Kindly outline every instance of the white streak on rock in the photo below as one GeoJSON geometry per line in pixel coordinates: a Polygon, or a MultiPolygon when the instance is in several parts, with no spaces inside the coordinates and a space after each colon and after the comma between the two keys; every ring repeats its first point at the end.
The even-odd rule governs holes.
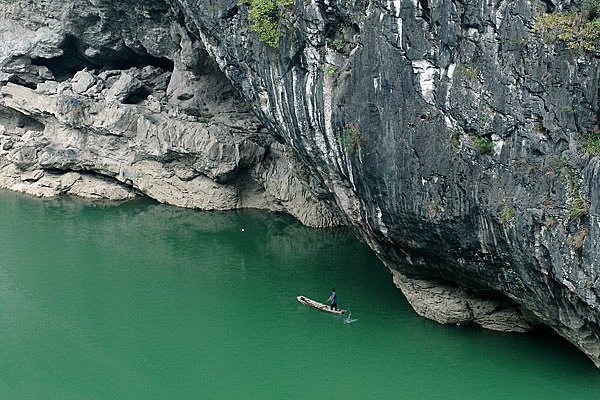
{"type": "Polygon", "coordinates": [[[491,137],[492,140],[494,145],[494,155],[499,156],[505,143],[505,141],[501,139],[501,137],[495,134],[494,133],[491,137]]]}
{"type": "Polygon", "coordinates": [[[382,211],[377,205],[375,208],[376,210],[377,222],[379,226],[379,229],[384,235],[388,233],[388,229],[384,223],[383,220],[382,215],[382,211]]]}
{"type": "Polygon", "coordinates": [[[418,75],[421,94],[423,99],[428,103],[435,106],[435,78],[438,73],[438,70],[433,64],[426,60],[417,60],[412,62],[413,72],[418,75]]]}
{"type": "Polygon", "coordinates": [[[453,78],[456,67],[455,63],[449,65],[446,72],[447,80],[448,80],[446,92],[445,105],[446,110],[450,109],[450,100],[451,90],[453,86],[453,78]]]}

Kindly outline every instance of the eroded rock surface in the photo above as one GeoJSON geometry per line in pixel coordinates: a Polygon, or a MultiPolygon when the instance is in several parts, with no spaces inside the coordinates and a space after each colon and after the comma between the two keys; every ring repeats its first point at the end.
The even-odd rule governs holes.
{"type": "Polygon", "coordinates": [[[483,297],[452,285],[420,279],[410,279],[397,271],[393,271],[393,280],[397,287],[402,290],[409,302],[417,313],[422,316],[443,324],[453,324],[460,325],[474,323],[487,329],[505,332],[517,332],[521,333],[533,330],[532,326],[523,315],[522,311],[513,303],[499,300],[495,298],[483,297]]]}
{"type": "MultiPolygon", "coordinates": [[[[548,42],[533,28],[536,18],[549,12],[577,12],[580,3],[569,1],[504,1],[412,0],[355,2],[342,0],[298,2],[278,14],[284,28],[276,49],[268,48],[248,27],[248,5],[231,0],[208,2],[176,0],[209,51],[246,100],[255,104],[256,113],[303,156],[315,175],[322,179],[353,226],[391,269],[412,280],[438,282],[465,291],[508,300],[534,324],[541,321],[578,346],[600,367],[600,237],[598,156],[585,153],[583,135],[598,128],[598,54],[572,50],[559,41],[548,42]]],[[[437,307],[453,309],[456,301],[450,296],[437,307]]],[[[417,301],[428,309],[427,295],[417,301]]]]}
{"type": "Polygon", "coordinates": [[[319,227],[340,225],[341,221],[325,189],[317,182],[307,181],[308,173],[295,154],[268,135],[262,124],[245,105],[235,90],[196,40],[176,21],[176,12],[163,2],[141,2],[130,7],[124,3],[88,4],[84,15],[79,4],[45,5],[25,2],[20,5],[0,5],[8,17],[2,33],[10,46],[0,55],[4,84],[0,91],[0,186],[39,196],[74,194],[85,197],[119,200],[145,195],[167,204],[210,210],[257,208],[290,213],[307,225],[319,227]],[[43,9],[48,18],[32,16],[43,9]],[[14,38],[17,33],[28,37],[24,42],[14,38]],[[139,23],[125,30],[127,23],[139,23]]]}

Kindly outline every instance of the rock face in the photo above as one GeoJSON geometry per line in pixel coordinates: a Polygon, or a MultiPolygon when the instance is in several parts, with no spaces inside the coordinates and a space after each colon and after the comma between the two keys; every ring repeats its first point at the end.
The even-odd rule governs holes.
{"type": "Polygon", "coordinates": [[[548,43],[533,29],[535,18],[547,12],[575,7],[571,1],[396,0],[392,1],[299,1],[278,11],[281,34],[277,48],[266,46],[252,30],[248,14],[251,3],[229,0],[113,1],[36,3],[22,0],[0,7],[2,11],[0,69],[2,88],[0,164],[3,187],[46,195],[72,191],[90,196],[125,198],[139,192],[174,205],[212,209],[256,207],[288,212],[310,225],[325,226],[348,222],[393,272],[394,280],[418,313],[444,323],[476,323],[492,329],[523,331],[544,323],[579,347],[600,367],[600,159],[583,151],[582,136],[597,129],[599,58],[570,50],[559,42],[548,43]]]}
{"type": "MultiPolygon", "coordinates": [[[[354,227],[393,271],[397,282],[417,310],[431,310],[425,299],[435,299],[439,310],[462,304],[462,317],[435,318],[446,323],[477,321],[474,304],[496,298],[495,310],[506,310],[506,299],[531,324],[544,323],[577,345],[600,366],[600,318],[598,157],[584,154],[580,134],[593,129],[598,108],[598,59],[593,55],[576,54],[560,43],[546,43],[533,28],[535,17],[553,9],[568,10],[572,2],[403,0],[383,2],[318,1],[298,2],[280,14],[286,27],[275,50],[267,47],[239,27],[248,26],[248,7],[235,1],[201,2],[178,0],[178,4],[197,29],[207,49],[246,99],[256,104],[256,112],[306,159],[316,175],[321,177],[354,227]],[[443,295],[436,295],[433,287],[443,288],[443,295]],[[400,283],[413,278],[417,284],[400,283]]],[[[521,317],[514,327],[526,328],[521,317]]]]}
{"type": "Polygon", "coordinates": [[[145,2],[140,3],[51,5],[25,2],[0,6],[0,10],[11,18],[3,22],[3,40],[11,45],[0,57],[4,71],[0,115],[0,186],[40,196],[53,196],[67,193],[95,199],[125,200],[142,194],[162,202],[184,207],[218,210],[252,207],[290,213],[307,225],[318,227],[339,225],[342,221],[325,188],[316,180],[308,181],[309,172],[290,149],[277,142],[245,104],[196,39],[177,23],[177,14],[165,2],[145,2]],[[139,25],[124,31],[119,18],[139,25]],[[39,12],[47,17],[37,21],[39,12]],[[33,38],[31,42],[23,41],[22,37],[33,38]]]}

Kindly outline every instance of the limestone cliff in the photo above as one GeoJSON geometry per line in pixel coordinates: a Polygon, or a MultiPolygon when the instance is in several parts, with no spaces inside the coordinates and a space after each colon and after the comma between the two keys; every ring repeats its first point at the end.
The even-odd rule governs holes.
{"type": "Polygon", "coordinates": [[[573,50],[560,41],[546,42],[533,21],[549,12],[577,10],[578,1],[407,0],[381,1],[322,0],[283,2],[268,17],[280,27],[272,48],[253,30],[249,12],[257,3],[234,0],[106,1],[62,2],[58,5],[22,0],[0,7],[4,19],[0,27],[5,44],[0,53],[2,148],[0,163],[3,186],[42,194],[69,191],[97,196],[118,184],[118,198],[139,192],[171,204],[209,209],[255,207],[286,211],[315,227],[348,222],[393,272],[393,278],[418,313],[445,323],[476,323],[492,329],[524,331],[537,324],[547,325],[580,348],[600,366],[600,282],[599,157],[584,150],[583,137],[597,128],[598,98],[598,59],[596,53],[573,50]]]}
{"type": "Polygon", "coordinates": [[[68,193],[93,198],[124,199],[143,194],[162,202],[184,207],[218,210],[252,207],[290,213],[307,225],[318,227],[341,224],[341,219],[324,187],[317,181],[306,179],[309,173],[295,154],[267,133],[263,125],[248,108],[197,39],[186,30],[177,11],[162,1],[114,2],[107,1],[46,3],[23,1],[0,5],[0,10],[5,17],[0,27],[5,46],[0,56],[2,87],[0,171],[0,186],[40,196],[51,196],[68,193]]]}

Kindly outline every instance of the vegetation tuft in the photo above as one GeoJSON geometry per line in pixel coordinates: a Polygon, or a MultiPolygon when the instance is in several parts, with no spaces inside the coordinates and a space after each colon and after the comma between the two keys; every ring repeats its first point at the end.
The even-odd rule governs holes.
{"type": "Polygon", "coordinates": [[[558,40],[566,43],[567,47],[573,49],[582,49],[589,52],[596,51],[600,42],[600,0],[582,0],[579,12],[559,13],[554,13],[541,16],[536,19],[534,29],[542,34],[548,41],[553,42],[558,40]]]}
{"type": "Polygon", "coordinates": [[[569,235],[567,238],[567,244],[568,244],[576,251],[580,251],[583,247],[586,238],[589,234],[589,232],[588,228],[582,227],[578,232],[573,235],[569,235]]]}
{"type": "Polygon", "coordinates": [[[324,72],[328,75],[335,75],[337,72],[337,67],[331,65],[327,65],[326,67],[325,65],[324,72]]]}
{"type": "Polygon", "coordinates": [[[434,199],[427,204],[427,208],[428,214],[431,219],[433,219],[437,216],[439,209],[439,207],[436,201],[434,199]]]}
{"type": "Polygon", "coordinates": [[[277,48],[281,34],[281,20],[284,10],[294,4],[294,0],[243,0],[243,4],[250,4],[249,17],[252,23],[252,30],[258,34],[260,40],[271,47],[277,48]]]}
{"type": "Polygon", "coordinates": [[[468,81],[472,82],[476,82],[478,79],[478,74],[476,69],[474,68],[461,63],[459,63],[456,67],[456,72],[458,76],[462,77],[468,81]]]}
{"type": "Polygon", "coordinates": [[[343,52],[347,43],[343,35],[339,34],[335,39],[331,41],[331,45],[336,52],[341,53],[343,52]]]}
{"type": "Polygon", "coordinates": [[[475,148],[480,154],[491,154],[494,148],[494,144],[493,143],[490,139],[486,137],[474,136],[473,138],[472,136],[472,141],[475,148]]]}
{"type": "Polygon", "coordinates": [[[342,133],[338,137],[340,145],[350,154],[352,154],[356,152],[364,142],[364,137],[358,126],[355,124],[348,124],[342,133]]]}
{"type": "Polygon", "coordinates": [[[569,211],[569,216],[571,220],[577,220],[585,216],[589,213],[589,206],[581,193],[579,173],[574,168],[570,167],[564,159],[559,159],[557,167],[557,173],[561,180],[566,184],[569,194],[572,199],[569,211]]]}
{"type": "Polygon", "coordinates": [[[586,152],[595,155],[600,155],[600,126],[596,125],[592,130],[590,130],[582,135],[583,145],[586,152]]]}
{"type": "Polygon", "coordinates": [[[572,220],[577,220],[582,217],[588,214],[588,207],[587,203],[584,198],[580,196],[573,199],[571,206],[569,210],[569,215],[572,220]]]}
{"type": "Polygon", "coordinates": [[[504,224],[508,224],[515,220],[515,215],[514,211],[510,206],[506,205],[504,205],[501,212],[501,223],[504,224]]]}

